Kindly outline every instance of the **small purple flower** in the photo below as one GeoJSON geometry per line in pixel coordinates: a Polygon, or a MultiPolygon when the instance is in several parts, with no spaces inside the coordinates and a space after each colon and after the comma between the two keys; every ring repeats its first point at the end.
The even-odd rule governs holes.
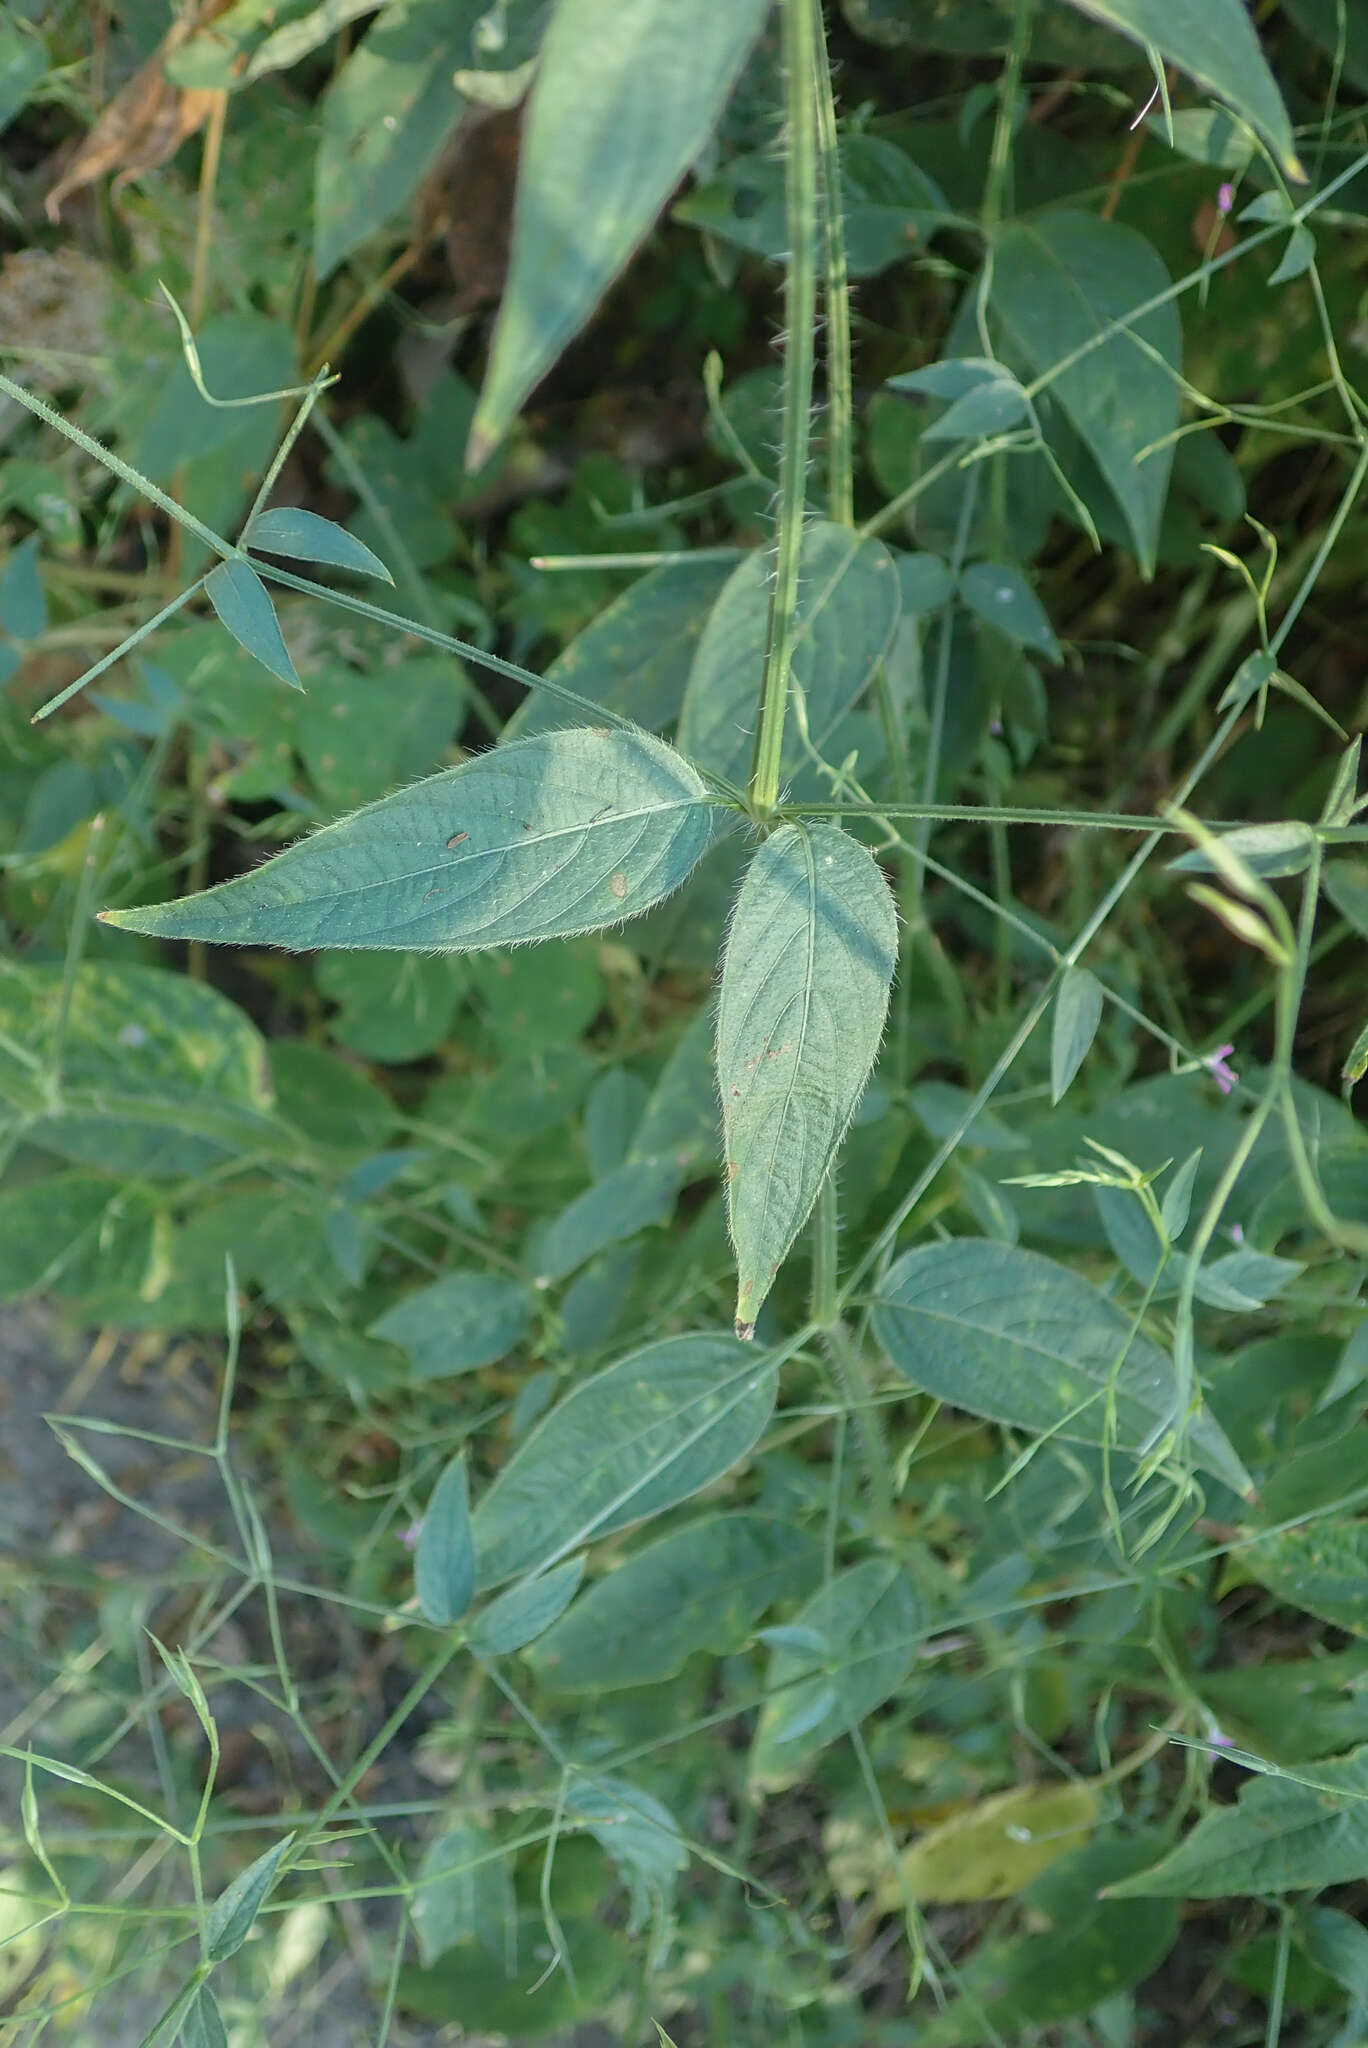
{"type": "Polygon", "coordinates": [[[1223,1095],[1227,1095],[1238,1085],[1239,1076],[1228,1062],[1228,1056],[1234,1052],[1234,1045],[1227,1043],[1206,1057],[1203,1063],[1223,1095]]]}
{"type": "Polygon", "coordinates": [[[399,1539],[406,1549],[412,1550],[416,1547],[421,1531],[422,1525],[421,1521],[412,1524],[406,1529],[400,1532],[399,1539]]]}
{"type": "Polygon", "coordinates": [[[1234,186],[1229,182],[1224,182],[1219,187],[1216,200],[1217,212],[1224,217],[1229,214],[1234,204],[1235,192],[1234,186]]]}
{"type": "Polygon", "coordinates": [[[1209,1732],[1207,1739],[1209,1746],[1215,1748],[1235,1748],[1234,1739],[1217,1727],[1209,1732]]]}
{"type": "Polygon", "coordinates": [[[1243,1226],[1236,1221],[1229,1226],[1228,1233],[1231,1242],[1238,1246],[1243,1245],[1245,1237],[1243,1226]]]}

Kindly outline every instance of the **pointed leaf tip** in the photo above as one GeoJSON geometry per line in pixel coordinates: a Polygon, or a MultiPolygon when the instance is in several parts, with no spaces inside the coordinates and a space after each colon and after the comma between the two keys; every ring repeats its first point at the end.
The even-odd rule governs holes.
{"type": "Polygon", "coordinates": [[[259,576],[245,559],[237,556],[220,562],[205,579],[205,590],[219,619],[241,646],[280,680],[298,690],[303,690],[279,626],[271,598],[259,576]]]}

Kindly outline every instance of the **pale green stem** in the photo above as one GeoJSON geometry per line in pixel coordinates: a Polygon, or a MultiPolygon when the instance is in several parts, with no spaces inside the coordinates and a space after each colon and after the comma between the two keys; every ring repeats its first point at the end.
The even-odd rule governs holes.
{"type": "Polygon", "coordinates": [[[834,1176],[830,1172],[819,1193],[813,1216],[813,1254],[810,1319],[814,1325],[824,1328],[829,1326],[838,1318],[839,1208],[834,1176]]]}
{"type": "Polygon", "coordinates": [[[825,257],[824,307],[826,331],[828,510],[833,524],[853,525],[853,362],[838,134],[831,72],[822,21],[820,0],[812,0],[814,24],[817,143],[821,178],[825,257]]]}
{"type": "Polygon", "coordinates": [[[785,0],[783,15],[787,136],[786,181],[788,260],[785,289],[786,339],[775,573],[770,602],[763,681],[750,786],[751,805],[759,816],[768,817],[778,799],[785,718],[796,623],[811,425],[816,307],[817,173],[816,105],[813,84],[817,54],[812,0],[785,0]]]}

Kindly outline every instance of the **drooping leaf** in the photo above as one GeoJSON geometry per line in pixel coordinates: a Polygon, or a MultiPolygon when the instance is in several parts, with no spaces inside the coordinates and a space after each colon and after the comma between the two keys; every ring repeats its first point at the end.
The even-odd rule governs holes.
{"type": "Polygon", "coordinates": [[[459,1621],[468,1608],[475,1590],[476,1566],[464,1455],[459,1455],[450,1462],[438,1480],[424,1514],[415,1552],[415,1584],[419,1607],[425,1618],[439,1626],[448,1627],[459,1621]]]}
{"type": "MultiPolygon", "coordinates": [[[[700,636],[714,604],[731,571],[730,563],[686,557],[647,572],[602,612],[558,655],[545,672],[548,678],[626,717],[645,730],[659,730],[677,718],[700,636]]],[[[565,725],[566,712],[549,693],[532,693],[511,720],[505,736],[519,737],[565,725]]]]}
{"type": "Polygon", "coordinates": [[[802,1608],[791,1626],[765,1634],[775,1644],[766,1683],[766,1701],[751,1750],[750,1771],[757,1784],[784,1783],[794,1776],[804,1757],[854,1728],[904,1684],[925,1626],[922,1601],[904,1566],[891,1558],[868,1558],[822,1586],[802,1608]]]}
{"type": "Polygon", "coordinates": [[[235,1954],[247,1937],[258,1912],[275,1880],[278,1868],[295,1838],[291,1832],[256,1859],[221,1893],[209,1911],[205,1929],[205,1956],[210,1963],[220,1963],[235,1954]]]}
{"type": "MultiPolygon", "coordinates": [[[[861,540],[847,529],[816,520],[804,532],[792,680],[802,692],[807,736],[818,752],[869,683],[892,642],[900,614],[900,587],[890,552],[877,540],[861,540]]],[[[702,767],[735,781],[743,780],[750,761],[758,680],[763,673],[771,587],[771,563],[765,549],[747,555],[728,579],[703,630],[686,689],[678,733],[679,749],[702,767]]],[[[785,743],[784,765],[791,767],[804,753],[797,716],[791,715],[785,743]]]]}
{"type": "Polygon", "coordinates": [[[501,1853],[489,1830],[465,1821],[448,1829],[430,1843],[416,1874],[411,1914],[421,1960],[426,1968],[452,1948],[473,1944],[502,1961],[516,1910],[511,1866],[507,1856],[501,1853]]]}
{"type": "Polygon", "coordinates": [[[514,1583],[472,1621],[468,1634],[469,1647],[476,1654],[484,1656],[506,1655],[534,1641],[555,1623],[573,1598],[584,1575],[585,1559],[582,1555],[570,1558],[546,1572],[514,1583]]]}
{"type": "Polygon", "coordinates": [[[427,1380],[478,1369],[502,1358],[520,1342],[528,1323],[531,1303],[526,1284],[506,1274],[453,1273],[408,1295],[378,1318],[368,1331],[372,1337],[397,1345],[409,1355],[414,1379],[427,1380]]]}
{"type": "Polygon", "coordinates": [[[1069,1088],[1092,1044],[1100,1021],[1103,1003],[1103,987],[1089,970],[1074,965],[1065,971],[1056,992],[1052,1022],[1051,1049],[1051,1101],[1057,1104],[1069,1088]]]}
{"type": "MultiPolygon", "coordinates": [[[[873,1327],[891,1362],[915,1384],[952,1405],[1009,1426],[1137,1451],[1171,1412],[1174,1366],[1116,1305],[1077,1274],[1036,1253],[993,1241],[958,1240],[912,1249],[893,1264],[880,1287],[873,1327]]],[[[1239,1493],[1250,1494],[1253,1484],[1213,1416],[1203,1412],[1188,1431],[1196,1461],[1239,1493]]]]}
{"type": "Polygon", "coordinates": [[[1359,1881],[1368,1875],[1368,1748],[1359,1748],[1348,1756],[1306,1768],[1303,1781],[1276,1774],[1257,1775],[1242,1787],[1237,1804],[1209,1811],[1169,1854],[1149,1869],[1111,1888],[1111,1896],[1208,1898],[1310,1890],[1359,1881]]]}
{"type": "Polygon", "coordinates": [[[812,1591],[822,1567],[818,1538],[797,1525],[739,1509],[701,1521],[658,1540],[591,1587],[573,1610],[542,1638],[531,1658],[542,1680],[562,1692],[584,1692],[663,1682],[675,1676],[689,1656],[703,1649],[721,1657],[741,1647],[760,1615],[779,1599],[802,1598],[812,1591]]]}
{"type": "Polygon", "coordinates": [[[217,2001],[208,1982],[199,1985],[182,2024],[179,2037],[181,2048],[227,2048],[227,2035],[217,2001]]]}
{"type": "Polygon", "coordinates": [[[542,735],[492,750],[395,793],[294,845],[251,874],[170,904],[104,914],[107,922],[157,936],[302,949],[316,947],[473,950],[603,928],[658,902],[686,878],[708,843],[710,814],[701,780],[682,758],[662,742],[636,732],[583,728],[542,735]]]}
{"type": "Polygon", "coordinates": [[[574,1388],[519,1446],[479,1503],[473,1518],[481,1587],[542,1569],[589,1540],[661,1512],[708,1484],[750,1450],[768,1420],[776,1396],[776,1372],[729,1336],[696,1334],[651,1343],[574,1388]]]}
{"type": "Polygon", "coordinates": [[[351,251],[402,210],[417,189],[465,107],[452,79],[469,52],[471,33],[486,8],[483,0],[392,0],[361,40],[325,93],[322,105],[322,132],[316,161],[313,258],[317,277],[323,281],[351,251]]]}
{"type": "Polygon", "coordinates": [[[303,689],[280,630],[270,595],[261,579],[244,559],[231,559],[220,562],[206,577],[205,590],[219,619],[241,646],[274,675],[295,689],[303,689]]]}
{"type": "Polygon", "coordinates": [[[729,932],[722,970],[717,1037],[717,1069],[723,1116],[728,1217],[738,1265],[737,1328],[748,1333],[788,1250],[810,1212],[863,1091],[879,1047],[897,954],[896,916],[887,882],[870,853],[837,828],[784,825],[765,842],[746,872],[729,932]]]}
{"type": "Polygon", "coordinates": [[[1055,664],[1061,659],[1059,645],[1044,609],[1021,571],[1012,564],[983,561],[972,564],[960,575],[959,595],[970,611],[1020,645],[1040,653],[1055,664]]]}
{"type": "Polygon", "coordinates": [[[1097,1786],[1082,1780],[1018,1786],[974,1803],[922,1835],[901,1858],[902,1881],[918,1901],[949,1903],[998,1899],[1014,1896],[1039,1876],[1053,1861],[1084,1846],[1096,1823],[1101,1803],[1097,1786]]]}
{"type": "Polygon", "coordinates": [[[1143,45],[1152,48],[1247,120],[1270,146],[1284,173],[1297,180],[1304,176],[1295,151],[1290,122],[1274,78],[1263,55],[1244,0],[1072,0],[1078,10],[1143,45]]]}
{"type": "Polygon", "coordinates": [[[723,8],[704,0],[559,0],[547,29],[524,126],[509,275],[471,436],[470,468],[476,468],[507,429],[527,395],[592,313],[706,143],[767,12],[768,0],[732,0],[723,8]]]}
{"type": "Polygon", "coordinates": [[[253,521],[245,544],[255,551],[334,566],[375,577],[392,584],[394,579],[384,564],[366,545],[334,522],[300,507],[277,507],[263,512],[253,521]]]}
{"type": "Polygon", "coordinates": [[[990,304],[1014,355],[1021,358],[1061,407],[1091,455],[1122,512],[1144,574],[1152,574],[1173,449],[1164,439],[1179,423],[1181,331],[1177,309],[1169,302],[1132,321],[1133,310],[1168,287],[1168,275],[1155,249],[1134,230],[1096,216],[1061,210],[1008,225],[996,244],[990,304]]]}

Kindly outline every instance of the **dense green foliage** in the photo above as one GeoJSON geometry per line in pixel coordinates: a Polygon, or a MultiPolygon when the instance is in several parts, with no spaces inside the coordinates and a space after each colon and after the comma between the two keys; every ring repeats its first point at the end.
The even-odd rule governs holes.
{"type": "Polygon", "coordinates": [[[23,2038],[109,2039],[128,2013],[161,2012],[145,2042],[412,2041],[427,2021],[530,2041],[590,2018],[640,2044],[1361,2043],[1368,2028],[1368,1321],[1368,1146],[1352,1107],[1368,1058],[1361,686],[1368,0],[1144,0],[210,0],[185,10],[20,0],[0,13],[7,254],[0,272],[0,630],[0,1301],[40,1297],[98,1340],[56,1435],[91,1497],[176,1539],[173,1567],[79,1569],[80,1534],[0,1562],[5,1632],[33,1704],[0,1734],[7,1831],[0,2006],[23,2038]],[[214,1399],[199,1435],[101,1418],[99,1371],[126,1341],[169,1389],[188,1355],[214,1399]],[[186,1459],[220,1490],[190,1525],[162,1502],[186,1459]],[[146,1453],[137,1484],[105,1453],[130,1434],[146,1453]],[[244,1741],[259,1759],[249,1804],[233,1801],[244,1741]]]}

